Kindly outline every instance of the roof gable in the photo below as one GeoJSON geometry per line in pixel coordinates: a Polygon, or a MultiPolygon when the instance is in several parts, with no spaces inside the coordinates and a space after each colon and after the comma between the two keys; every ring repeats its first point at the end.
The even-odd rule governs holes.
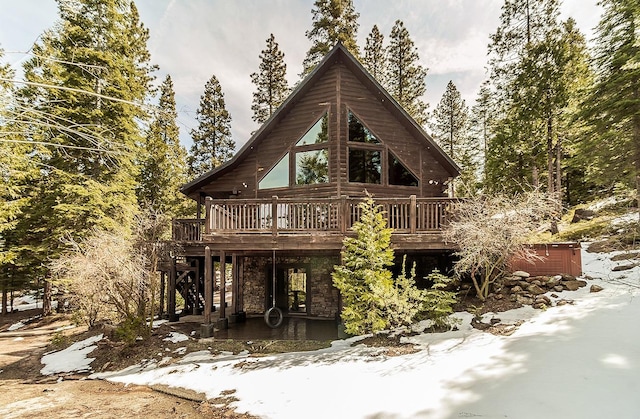
{"type": "Polygon", "coordinates": [[[238,166],[274,128],[281,121],[285,118],[296,104],[325,74],[338,60],[345,65],[349,70],[374,96],[378,97],[387,111],[396,117],[410,134],[425,141],[431,150],[435,159],[454,177],[460,173],[460,169],[456,164],[415,121],[367,71],[361,64],[342,44],[338,43],[297,87],[272,115],[252,136],[234,156],[231,160],[182,186],[181,191],[186,194],[192,196],[203,186],[209,183],[238,166]]]}

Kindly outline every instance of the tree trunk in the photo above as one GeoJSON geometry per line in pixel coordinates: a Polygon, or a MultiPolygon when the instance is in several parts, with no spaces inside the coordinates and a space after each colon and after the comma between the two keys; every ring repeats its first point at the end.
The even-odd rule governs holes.
{"type": "Polygon", "coordinates": [[[556,170],[555,185],[555,189],[559,203],[562,203],[563,194],[562,187],[562,169],[561,165],[562,161],[562,144],[559,136],[556,143],[556,170]]]}
{"type": "Polygon", "coordinates": [[[6,284],[2,287],[2,295],[1,306],[2,304],[1,311],[2,315],[6,315],[7,313],[8,294],[6,284]]]}
{"type": "Polygon", "coordinates": [[[636,207],[638,208],[639,222],[640,220],[640,116],[636,115],[632,118],[633,124],[633,142],[635,162],[635,169],[636,191],[636,207]]]}
{"type": "Polygon", "coordinates": [[[43,317],[51,314],[51,282],[48,280],[44,280],[43,303],[43,317]]]}
{"type": "Polygon", "coordinates": [[[553,120],[552,116],[548,116],[547,119],[547,170],[548,174],[547,185],[547,190],[549,194],[555,193],[554,167],[553,162],[555,155],[553,144],[553,120]]]}

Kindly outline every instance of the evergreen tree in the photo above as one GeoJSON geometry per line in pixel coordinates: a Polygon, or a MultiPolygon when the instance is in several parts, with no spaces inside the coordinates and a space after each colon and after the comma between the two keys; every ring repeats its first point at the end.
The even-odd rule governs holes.
{"type": "Polygon", "coordinates": [[[463,169],[460,177],[456,179],[455,190],[460,194],[466,195],[473,194],[476,188],[477,181],[476,176],[478,147],[473,137],[469,135],[469,113],[465,102],[453,82],[449,81],[442,98],[433,113],[433,121],[431,125],[436,141],[463,169]]]}
{"type": "Polygon", "coordinates": [[[634,64],[640,60],[640,44],[637,39],[640,25],[640,3],[636,0],[601,0],[604,11],[597,27],[596,46],[594,50],[594,62],[596,70],[596,80],[582,106],[582,115],[592,129],[592,135],[580,144],[581,150],[594,158],[599,166],[599,181],[610,186],[617,182],[635,186],[640,203],[640,67],[634,64]]]}
{"type": "Polygon", "coordinates": [[[340,292],[343,303],[341,317],[347,333],[354,334],[374,333],[382,330],[410,325],[422,315],[432,319],[436,324],[447,324],[445,316],[453,312],[451,307],[455,302],[454,294],[439,289],[441,281],[437,280],[433,290],[418,290],[415,285],[415,266],[411,269],[411,273],[407,277],[404,259],[401,274],[395,279],[388,268],[393,265],[394,251],[390,246],[392,230],[388,226],[380,205],[376,205],[370,195],[359,206],[361,213],[360,220],[352,225],[356,237],[348,237],[344,239],[343,264],[335,267],[332,275],[333,283],[340,292]]]}
{"type": "Polygon", "coordinates": [[[581,79],[576,70],[584,71],[584,43],[572,20],[563,23],[558,20],[559,8],[557,0],[506,0],[501,17],[501,22],[489,45],[492,80],[496,97],[495,103],[502,104],[497,110],[496,130],[491,140],[497,143],[489,146],[492,151],[486,157],[487,181],[514,191],[520,190],[528,184],[539,187],[540,179],[546,177],[547,191],[561,193],[563,139],[569,135],[570,127],[566,124],[569,102],[577,87],[576,80],[581,79]],[[507,160],[508,156],[516,160],[507,160]]]}
{"type": "Polygon", "coordinates": [[[425,78],[428,70],[419,64],[419,56],[416,47],[402,21],[397,20],[392,29],[390,37],[390,44],[387,50],[388,56],[386,82],[388,91],[398,102],[421,126],[427,122],[427,104],[421,99],[426,90],[425,78]]]}
{"type": "Polygon", "coordinates": [[[357,43],[357,37],[359,13],[355,12],[353,0],[315,0],[312,12],[312,29],[304,33],[312,43],[303,62],[303,71],[301,76],[307,75],[336,44],[340,41],[354,56],[359,57],[359,51],[357,43]]]}
{"type": "Polygon", "coordinates": [[[188,156],[189,175],[192,177],[201,175],[224,163],[232,157],[236,143],[232,140],[230,128],[231,117],[225,106],[224,94],[217,78],[214,74],[206,83],[204,92],[200,99],[200,103],[196,116],[199,126],[191,131],[193,143],[188,156]]]}
{"type": "MultiPolygon", "coordinates": [[[[19,263],[20,249],[14,244],[15,229],[20,218],[29,207],[29,200],[25,193],[26,186],[33,181],[37,174],[37,168],[29,157],[31,147],[16,133],[17,129],[13,121],[19,111],[12,100],[15,93],[12,83],[0,80],[0,291],[2,295],[0,310],[1,314],[6,314],[9,302],[8,297],[10,291],[24,288],[29,278],[21,278],[14,276],[15,266],[19,263]]],[[[0,78],[11,79],[15,76],[9,65],[0,64],[0,78]]],[[[0,60],[4,54],[0,49],[0,60]]]]}
{"type": "MultiPolygon", "coordinates": [[[[493,99],[493,95],[490,89],[488,81],[482,83],[477,95],[475,103],[471,108],[470,117],[470,134],[480,146],[481,150],[482,173],[486,165],[486,158],[488,154],[488,145],[493,132],[493,126],[496,115],[495,106],[493,99]]],[[[483,180],[487,177],[483,175],[483,180]]]]}
{"type": "Polygon", "coordinates": [[[286,65],[284,61],[284,54],[280,49],[272,33],[267,40],[267,47],[261,53],[259,57],[261,61],[259,68],[259,72],[250,74],[251,80],[256,86],[256,90],[253,94],[253,98],[252,107],[253,115],[252,119],[261,124],[267,120],[287,97],[289,93],[289,87],[286,78],[286,65]]]}
{"type": "Polygon", "coordinates": [[[184,195],[179,192],[179,187],[187,181],[186,172],[186,151],[180,143],[179,136],[179,131],[176,121],[177,116],[172,79],[168,74],[160,87],[159,106],[149,128],[143,144],[143,156],[141,160],[137,194],[140,205],[154,213],[160,213],[170,217],[185,215],[186,204],[184,195]]]}
{"type": "Polygon", "coordinates": [[[64,247],[63,237],[81,238],[94,228],[127,233],[137,208],[135,192],[137,147],[142,138],[139,121],[147,117],[143,105],[149,91],[152,79],[147,46],[148,32],[140,22],[136,6],[128,0],[83,0],[72,3],[59,0],[60,23],[40,37],[40,42],[33,47],[34,57],[24,64],[24,76],[29,86],[18,93],[18,101],[22,108],[20,126],[24,139],[32,142],[34,149],[30,157],[40,164],[39,178],[28,185],[25,193],[30,199],[30,210],[21,217],[13,230],[12,245],[22,250],[20,275],[46,279],[48,263],[59,256],[64,247]]]}
{"type": "Polygon", "coordinates": [[[433,122],[430,124],[434,135],[439,144],[449,155],[452,159],[456,160],[459,156],[467,132],[468,116],[468,109],[458,90],[452,81],[449,81],[445,91],[439,103],[433,113],[433,122]]]}
{"type": "Polygon", "coordinates": [[[386,49],[383,44],[384,40],[384,37],[375,24],[366,39],[366,45],[364,49],[363,65],[369,72],[379,83],[384,84],[385,79],[387,54],[386,56],[386,49]]]}

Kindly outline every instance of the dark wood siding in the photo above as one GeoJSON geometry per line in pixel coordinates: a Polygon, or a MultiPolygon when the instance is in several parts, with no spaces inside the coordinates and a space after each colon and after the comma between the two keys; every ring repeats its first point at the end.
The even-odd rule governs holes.
{"type": "Polygon", "coordinates": [[[450,175],[433,156],[428,142],[412,135],[394,115],[390,113],[384,103],[384,96],[375,94],[359,81],[347,66],[336,59],[322,76],[290,109],[271,129],[251,145],[251,152],[230,171],[220,175],[201,189],[204,193],[215,198],[228,198],[232,196],[243,198],[303,196],[307,197],[362,196],[365,189],[379,197],[415,195],[420,197],[441,196],[446,189],[442,184],[450,175]],[[286,153],[290,153],[295,144],[314,123],[325,113],[329,111],[329,183],[260,190],[256,185],[286,153]],[[419,187],[387,186],[386,165],[383,165],[383,185],[348,183],[348,131],[347,114],[350,109],[381,141],[385,163],[387,150],[392,152],[419,180],[419,187]]]}

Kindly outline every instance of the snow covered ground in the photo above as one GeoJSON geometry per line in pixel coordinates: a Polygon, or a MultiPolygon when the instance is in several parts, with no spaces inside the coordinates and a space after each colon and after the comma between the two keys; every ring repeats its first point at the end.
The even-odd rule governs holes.
{"type": "Polygon", "coordinates": [[[629,262],[611,262],[611,254],[593,254],[582,251],[583,270],[589,285],[577,291],[558,293],[558,299],[572,299],[576,304],[552,307],[543,312],[527,307],[503,313],[487,314],[485,318],[498,317],[505,323],[526,320],[511,336],[497,336],[471,328],[469,313],[457,313],[462,322],[458,331],[438,334],[421,334],[410,339],[422,349],[414,354],[388,357],[380,349],[349,345],[358,338],[335,342],[331,348],[313,352],[291,353],[255,358],[246,354],[213,356],[205,351],[187,355],[181,362],[160,368],[161,363],[129,368],[116,373],[96,374],[92,377],[133,384],[162,384],[190,389],[214,398],[229,390],[235,390],[235,410],[267,418],[450,418],[471,417],[494,418],[640,418],[640,299],[640,267],[618,272],[611,271],[615,265],[629,262]],[[597,293],[588,292],[591,284],[599,284],[604,290],[597,293]]]}

